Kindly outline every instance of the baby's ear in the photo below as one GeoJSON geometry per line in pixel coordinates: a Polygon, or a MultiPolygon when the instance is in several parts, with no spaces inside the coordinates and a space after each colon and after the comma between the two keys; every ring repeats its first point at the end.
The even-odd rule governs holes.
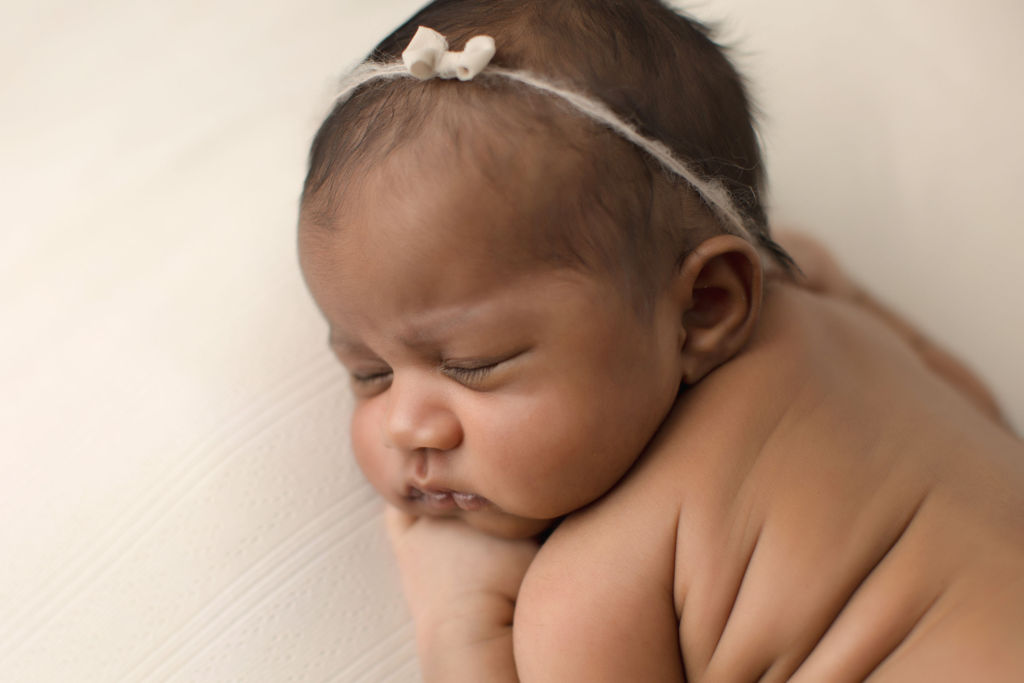
{"type": "Polygon", "coordinates": [[[716,367],[732,358],[746,343],[752,334],[760,312],[762,293],[762,266],[757,252],[752,245],[741,238],[729,235],[718,235],[705,241],[688,254],[677,273],[673,288],[682,313],[680,341],[683,383],[694,384],[716,367]]]}

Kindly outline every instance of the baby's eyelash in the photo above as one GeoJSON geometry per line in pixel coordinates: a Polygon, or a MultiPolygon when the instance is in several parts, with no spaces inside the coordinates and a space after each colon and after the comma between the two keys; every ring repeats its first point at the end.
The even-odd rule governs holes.
{"type": "Polygon", "coordinates": [[[382,382],[390,380],[392,374],[390,370],[383,372],[367,374],[350,373],[350,377],[353,382],[364,385],[382,382]]]}
{"type": "Polygon", "coordinates": [[[483,365],[469,367],[449,366],[444,366],[443,371],[450,376],[453,376],[463,382],[470,382],[481,379],[498,365],[500,361],[493,362],[483,365]]]}
{"type": "Polygon", "coordinates": [[[507,355],[491,359],[483,359],[475,361],[466,360],[460,361],[449,361],[442,363],[441,369],[444,373],[462,383],[469,384],[481,380],[499,366],[512,360],[526,353],[526,348],[507,355]]]}
{"type": "MultiPolygon", "coordinates": [[[[483,381],[489,373],[493,371],[499,366],[525,353],[525,349],[518,352],[496,358],[484,359],[471,359],[449,360],[442,361],[439,368],[441,373],[462,384],[470,386],[483,381]]],[[[375,395],[386,390],[390,386],[394,373],[391,368],[377,370],[368,368],[369,371],[360,372],[352,370],[348,372],[351,385],[358,395],[366,396],[375,395]]]]}

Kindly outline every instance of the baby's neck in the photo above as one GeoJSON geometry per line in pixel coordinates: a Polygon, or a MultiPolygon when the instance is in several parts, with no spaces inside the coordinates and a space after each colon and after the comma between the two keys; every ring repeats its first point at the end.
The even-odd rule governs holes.
{"type": "Polygon", "coordinates": [[[771,287],[758,328],[748,345],[735,357],[683,392],[662,428],[662,438],[686,435],[686,443],[707,440],[729,442],[732,452],[759,452],[768,443],[781,425],[792,419],[792,414],[799,410],[800,397],[822,378],[815,376],[808,356],[816,353],[807,336],[798,328],[800,321],[791,311],[790,293],[784,288],[771,287]]]}
{"type": "MultiPolygon", "coordinates": [[[[791,286],[775,284],[769,287],[759,328],[745,350],[682,394],[652,445],[651,454],[662,449],[683,459],[694,484],[717,492],[723,504],[738,494],[753,472],[788,471],[800,459],[808,458],[810,448],[828,449],[835,457],[888,458],[890,454],[876,451],[875,443],[889,442],[877,437],[897,428],[900,417],[879,409],[868,379],[860,376],[859,364],[850,358],[872,352],[856,342],[838,344],[834,326],[825,320],[818,301],[791,286]]],[[[865,361],[866,373],[887,371],[865,361]]]]}
{"type": "Polygon", "coordinates": [[[652,460],[667,456],[681,462],[684,483],[698,496],[697,489],[713,490],[716,499],[707,504],[728,506],[742,491],[761,490],[778,494],[804,480],[803,472],[826,466],[866,491],[896,480],[914,482],[904,494],[910,504],[916,492],[954,465],[962,452],[1005,449],[1016,443],[962,394],[929,369],[904,340],[876,318],[851,305],[811,294],[788,285],[771,284],[758,331],[744,350],[681,396],[647,453],[652,460]]]}

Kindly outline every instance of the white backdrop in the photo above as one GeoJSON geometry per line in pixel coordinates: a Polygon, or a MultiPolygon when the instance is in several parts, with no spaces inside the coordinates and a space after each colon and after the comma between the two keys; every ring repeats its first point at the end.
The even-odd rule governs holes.
{"type": "MultiPolygon", "coordinates": [[[[325,330],[301,284],[294,252],[294,218],[306,151],[340,73],[418,6],[418,0],[175,1],[160,3],[7,0],[0,8],[0,374],[0,681],[229,680],[416,681],[411,632],[379,524],[379,506],[347,456],[343,378],[324,349],[325,330]]],[[[1015,0],[983,0],[970,6],[948,0],[707,0],[689,5],[699,17],[719,21],[761,104],[777,220],[818,233],[879,295],[959,353],[993,386],[1017,427],[1024,426],[1024,364],[1016,359],[1024,338],[1024,242],[1018,205],[1024,180],[1024,48],[1024,7],[1015,0]]]]}

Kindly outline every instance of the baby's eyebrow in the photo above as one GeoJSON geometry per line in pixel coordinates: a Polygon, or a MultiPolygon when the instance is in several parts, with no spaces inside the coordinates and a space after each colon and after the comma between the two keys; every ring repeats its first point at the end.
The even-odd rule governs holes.
{"type": "MultiPolygon", "coordinates": [[[[419,324],[406,324],[404,330],[395,336],[394,340],[403,347],[424,354],[434,354],[443,341],[449,338],[476,317],[471,311],[464,310],[456,312],[448,312],[422,320],[419,324]]],[[[346,353],[355,354],[372,353],[368,346],[361,341],[352,338],[340,331],[332,331],[328,338],[328,343],[331,348],[346,353]]]]}
{"type": "Polygon", "coordinates": [[[331,349],[339,351],[354,353],[367,350],[364,344],[336,334],[332,332],[328,337],[328,345],[331,349]]]}

